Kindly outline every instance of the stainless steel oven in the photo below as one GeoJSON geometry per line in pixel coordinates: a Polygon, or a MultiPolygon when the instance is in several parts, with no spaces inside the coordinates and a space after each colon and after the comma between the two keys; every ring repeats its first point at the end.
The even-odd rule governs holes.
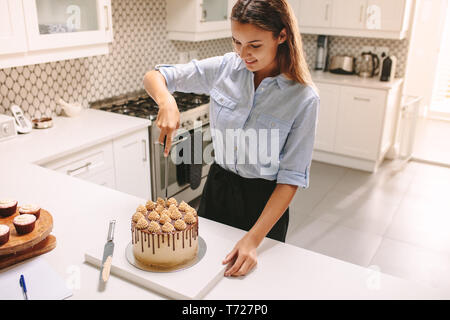
{"type": "MultiPolygon", "coordinates": [[[[188,137],[194,140],[194,133],[201,130],[202,136],[202,155],[212,149],[212,141],[208,118],[209,110],[209,105],[204,105],[181,114],[180,122],[182,127],[175,133],[171,148],[172,152],[176,152],[185,143],[189,143],[188,137]],[[201,121],[201,127],[193,128],[194,120],[201,121]]],[[[196,198],[201,195],[210,167],[210,163],[205,162],[209,159],[202,159],[201,174],[201,180],[200,185],[196,188],[192,190],[190,182],[184,182],[177,174],[177,164],[173,162],[169,154],[168,169],[168,197],[171,197],[188,202],[196,198]]],[[[152,165],[153,163],[152,174],[152,194],[155,199],[159,197],[165,198],[165,160],[163,152],[163,146],[161,146],[158,140],[160,134],[160,130],[155,124],[150,127],[152,165]]]]}
{"type": "MultiPolygon", "coordinates": [[[[91,103],[91,108],[132,116],[150,119],[153,124],[149,127],[150,149],[150,160],[152,200],[156,200],[157,197],[165,197],[165,193],[164,178],[165,178],[163,148],[159,144],[158,140],[160,131],[155,122],[158,112],[158,106],[144,90],[141,90],[91,103]]],[[[177,103],[180,113],[180,120],[181,128],[193,134],[194,130],[193,127],[196,122],[201,121],[203,134],[202,153],[208,146],[212,144],[211,135],[209,128],[209,96],[190,93],[185,93],[175,92],[173,95],[177,103]]],[[[169,172],[168,197],[175,196],[179,201],[183,200],[187,202],[191,201],[201,195],[210,166],[208,163],[203,163],[201,173],[201,183],[197,188],[192,189],[189,183],[179,183],[179,179],[177,179],[177,167],[173,162],[169,161],[169,172]]],[[[177,136],[175,135],[174,143],[180,143],[177,136]]]]}

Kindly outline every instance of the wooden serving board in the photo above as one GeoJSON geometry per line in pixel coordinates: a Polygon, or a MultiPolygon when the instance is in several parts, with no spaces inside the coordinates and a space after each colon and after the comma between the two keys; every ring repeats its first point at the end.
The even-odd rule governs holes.
{"type": "Polygon", "coordinates": [[[56,239],[53,235],[49,235],[48,237],[34,246],[19,252],[15,254],[0,256],[0,269],[2,269],[10,266],[25,260],[45,253],[50,251],[56,247],[56,239]]]}
{"type": "Polygon", "coordinates": [[[16,231],[13,222],[15,216],[19,215],[18,208],[15,214],[5,218],[0,218],[0,224],[5,224],[9,226],[10,230],[10,237],[8,242],[0,247],[0,258],[6,255],[17,254],[28,249],[32,248],[42,241],[48,237],[52,230],[53,226],[53,219],[51,215],[47,210],[41,209],[40,216],[36,222],[35,229],[31,232],[27,234],[23,235],[19,235],[16,231]]]}

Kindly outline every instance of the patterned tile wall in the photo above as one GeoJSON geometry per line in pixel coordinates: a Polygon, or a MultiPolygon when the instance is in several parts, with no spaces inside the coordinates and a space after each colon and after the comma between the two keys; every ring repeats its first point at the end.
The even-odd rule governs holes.
{"type": "MultiPolygon", "coordinates": [[[[69,102],[78,101],[87,107],[90,102],[142,89],[142,78],[145,73],[159,63],[178,63],[178,52],[196,50],[200,59],[223,54],[232,50],[231,39],[223,39],[195,43],[167,40],[165,0],[130,0],[126,1],[112,0],[114,41],[110,46],[110,54],[106,55],[10,68],[0,70],[0,113],[11,114],[9,109],[12,104],[19,104],[28,118],[60,115],[61,109],[56,102],[60,97],[69,102]]],[[[358,55],[362,45],[379,45],[388,46],[399,57],[405,56],[408,49],[408,41],[379,40],[343,37],[333,37],[330,43],[330,54],[344,53],[358,55]]],[[[316,35],[303,35],[303,41],[308,63],[312,68],[315,61],[316,35]]],[[[404,62],[400,59],[397,73],[398,77],[404,75],[404,62]]]]}

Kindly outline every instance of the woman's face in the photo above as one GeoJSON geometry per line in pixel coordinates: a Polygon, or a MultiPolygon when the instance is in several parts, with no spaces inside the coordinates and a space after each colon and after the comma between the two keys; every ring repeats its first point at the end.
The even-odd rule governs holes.
{"type": "Polygon", "coordinates": [[[277,56],[278,45],[284,42],[286,38],[285,30],[283,29],[278,38],[274,39],[271,31],[264,30],[252,24],[243,24],[232,20],[231,24],[232,36],[235,50],[245,62],[248,70],[255,72],[271,73],[278,69],[276,56],[277,56]]]}

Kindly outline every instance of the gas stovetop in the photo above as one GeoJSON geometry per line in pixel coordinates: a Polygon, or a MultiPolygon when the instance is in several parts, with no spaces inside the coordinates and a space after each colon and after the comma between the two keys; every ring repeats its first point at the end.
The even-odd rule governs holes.
{"type": "MultiPolygon", "coordinates": [[[[153,121],[157,116],[159,110],[155,101],[144,91],[138,91],[138,92],[107,99],[100,101],[91,104],[91,108],[132,116],[149,119],[153,121]]],[[[209,96],[191,93],[174,92],[173,95],[177,103],[178,108],[181,113],[202,105],[208,104],[210,100],[209,96]]]]}

